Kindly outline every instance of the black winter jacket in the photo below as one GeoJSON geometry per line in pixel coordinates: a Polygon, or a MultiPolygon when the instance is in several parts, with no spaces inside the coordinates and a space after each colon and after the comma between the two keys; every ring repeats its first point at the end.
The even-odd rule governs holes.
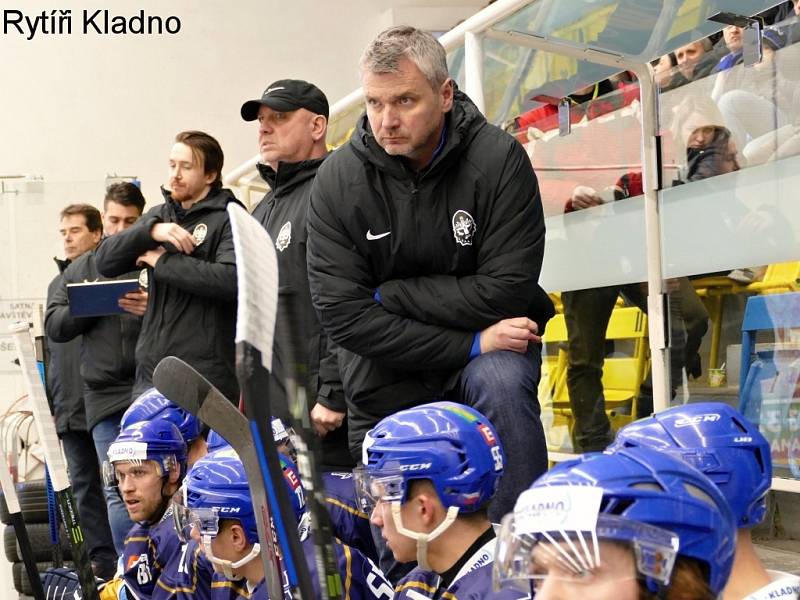
{"type": "MultiPolygon", "coordinates": [[[[135,350],[142,318],[128,313],[98,317],[71,317],[66,284],[103,280],[95,265],[95,249],[79,257],[65,270],[60,284],[48,303],[45,324],[47,336],[57,342],[67,342],[82,334],[81,353],[81,376],[83,380],[87,427],[91,430],[99,421],[131,405],[136,365],[135,360],[135,350]]],[[[119,276],[126,279],[139,277],[139,270],[119,276]]]]}
{"type": "MultiPolygon", "coordinates": [[[[257,164],[258,171],[271,189],[253,211],[253,216],[262,223],[276,246],[279,271],[279,325],[289,319],[296,325],[290,333],[303,352],[301,359],[305,362],[303,371],[307,373],[307,389],[311,400],[337,412],[345,412],[346,408],[335,346],[322,331],[312,304],[309,290],[306,259],[307,233],[307,214],[313,180],[324,158],[292,163],[279,163],[277,172],[267,165],[257,164]]],[[[326,470],[353,467],[353,460],[347,448],[347,427],[345,422],[343,426],[327,434],[321,441],[326,470]]],[[[284,380],[283,370],[288,363],[286,344],[279,328],[275,346],[273,370],[279,382],[284,380]]],[[[274,402],[273,407],[283,406],[285,402],[274,402]]],[[[286,397],[282,387],[277,391],[286,397]]]]}
{"type": "MultiPolygon", "coordinates": [[[[66,343],[59,343],[47,338],[46,377],[46,389],[51,411],[55,418],[56,430],[59,435],[70,431],[87,432],[83,393],[83,385],[80,374],[81,337],[78,337],[66,343]]],[[[55,259],[60,272],[48,285],[47,300],[48,305],[61,284],[63,272],[70,262],[55,259]]]]}
{"type": "Polygon", "coordinates": [[[164,191],[165,203],[152,208],[133,226],[107,239],[96,251],[97,270],[106,277],[115,277],[136,268],[136,258],[148,250],[157,248],[160,244],[152,239],[150,232],[154,224],[174,222],[193,234],[200,242],[190,256],[180,253],[170,243],[163,244],[167,252],[159,258],[154,268],[147,268],[149,300],[136,350],[137,371],[134,397],[151,385],[153,369],[163,357],[173,355],[185,360],[233,401],[238,401],[238,386],[235,374],[235,335],[237,280],[232,232],[226,208],[228,202],[239,202],[227,188],[215,187],[208,196],[185,211],[164,191]]]}
{"type": "Polygon", "coordinates": [[[389,156],[377,145],[365,114],[349,142],[323,163],[314,182],[309,218],[308,276],[314,303],[325,331],[340,347],[340,365],[348,407],[351,452],[358,457],[364,435],[379,419],[395,411],[439,398],[450,389],[468,360],[475,334],[502,319],[526,315],[538,323],[541,332],[554,311],[551,301],[538,284],[544,249],[545,227],[537,180],[524,149],[512,137],[488,123],[464,93],[457,92],[453,108],[446,117],[447,133],[443,149],[422,172],[412,172],[401,157],[389,156]]]}

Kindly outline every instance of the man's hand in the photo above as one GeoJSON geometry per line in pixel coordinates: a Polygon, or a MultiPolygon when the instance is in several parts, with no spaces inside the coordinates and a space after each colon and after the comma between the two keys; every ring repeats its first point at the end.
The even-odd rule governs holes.
{"type": "Polygon", "coordinates": [[[500,321],[482,331],[480,335],[480,344],[481,354],[496,350],[509,350],[521,353],[526,353],[529,342],[541,343],[541,338],[538,334],[538,324],[524,316],[500,321]]]}
{"type": "Polygon", "coordinates": [[[163,247],[160,246],[155,249],[149,250],[143,254],[138,257],[136,262],[137,266],[147,265],[153,268],[155,267],[156,263],[161,256],[167,252],[163,247]]]}
{"type": "Polygon", "coordinates": [[[133,292],[129,292],[119,299],[118,304],[125,311],[136,316],[143,316],[146,312],[148,297],[148,292],[141,290],[133,292]]]}
{"type": "Polygon", "coordinates": [[[590,187],[579,185],[573,191],[571,199],[573,208],[576,210],[584,209],[603,204],[603,201],[597,193],[596,190],[590,187]]]}
{"type": "Polygon", "coordinates": [[[318,436],[323,437],[329,432],[334,430],[341,426],[346,415],[344,412],[338,412],[330,409],[318,403],[315,404],[310,413],[311,419],[315,430],[318,436]]]}
{"type": "Polygon", "coordinates": [[[157,223],[152,228],[150,232],[152,239],[159,242],[169,242],[180,252],[191,255],[197,243],[193,235],[175,223],[157,223]]]}

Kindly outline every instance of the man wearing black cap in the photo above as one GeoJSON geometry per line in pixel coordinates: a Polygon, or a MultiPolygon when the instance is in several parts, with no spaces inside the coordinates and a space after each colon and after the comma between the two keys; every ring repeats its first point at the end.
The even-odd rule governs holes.
{"type": "MultiPolygon", "coordinates": [[[[348,451],[344,396],[338,370],[337,358],[318,322],[310,298],[306,262],[306,218],[311,186],[318,168],[328,155],[325,141],[329,108],[326,96],[315,85],[301,80],[286,79],[274,82],[266,88],[260,99],[247,101],[241,106],[241,116],[246,121],[258,121],[260,162],[256,168],[271,188],[253,212],[270,235],[276,246],[280,277],[279,312],[293,324],[291,331],[295,356],[279,328],[275,351],[275,371],[281,376],[295,360],[305,363],[307,391],[314,402],[311,409],[311,418],[316,431],[322,439],[325,470],[351,468],[354,462],[348,451]]],[[[275,391],[285,395],[284,390],[275,391]]]]}

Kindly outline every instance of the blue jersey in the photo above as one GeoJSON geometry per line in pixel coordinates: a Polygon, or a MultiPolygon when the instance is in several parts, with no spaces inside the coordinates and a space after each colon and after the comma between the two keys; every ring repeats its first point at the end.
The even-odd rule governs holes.
{"type": "Polygon", "coordinates": [[[173,599],[188,600],[211,600],[211,584],[214,573],[213,566],[206,558],[199,543],[192,539],[181,545],[178,552],[168,557],[159,577],[152,595],[152,600],[169,600],[173,599]]]}
{"type": "MultiPolygon", "coordinates": [[[[211,583],[211,600],[268,600],[268,596],[266,586],[263,580],[256,588],[251,591],[248,587],[245,580],[237,580],[233,581],[228,579],[221,573],[215,572],[211,583]]],[[[261,560],[258,557],[253,560],[261,560]]]]}
{"type": "Polygon", "coordinates": [[[356,549],[374,561],[378,562],[378,554],[372,536],[369,517],[359,506],[356,499],[352,472],[324,472],[323,477],[323,482],[325,489],[325,498],[331,519],[334,535],[344,544],[356,549]]]}
{"type": "Polygon", "coordinates": [[[151,526],[139,523],[134,524],[125,540],[125,544],[122,559],[123,577],[128,593],[128,597],[137,600],[151,600],[157,582],[167,562],[175,555],[180,553],[181,542],[174,528],[171,510],[170,508],[158,523],[151,526]]]}
{"type": "MultiPolygon", "coordinates": [[[[424,571],[417,567],[399,582],[395,589],[395,600],[424,600],[428,599],[455,600],[482,600],[493,596],[492,583],[492,567],[496,540],[492,537],[472,554],[447,587],[443,588],[441,578],[436,572],[424,571]]],[[[504,600],[519,600],[530,597],[524,591],[504,590],[504,600]]]]}

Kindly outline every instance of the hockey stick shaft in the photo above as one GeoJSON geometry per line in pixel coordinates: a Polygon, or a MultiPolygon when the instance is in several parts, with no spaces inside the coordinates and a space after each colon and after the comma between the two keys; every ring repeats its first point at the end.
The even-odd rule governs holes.
{"type": "Polygon", "coordinates": [[[22,559],[27,574],[32,587],[33,595],[36,600],[46,600],[27,530],[18,500],[15,487],[8,469],[4,463],[0,467],[0,480],[11,522],[18,540],[22,559]]]}
{"type": "Polygon", "coordinates": [[[261,468],[250,430],[250,424],[244,415],[239,412],[232,402],[192,367],[180,359],[170,356],[160,360],[153,374],[153,384],[165,396],[198,418],[228,441],[239,456],[247,473],[253,507],[258,515],[257,524],[268,594],[270,598],[281,598],[283,594],[283,583],[282,568],[272,527],[271,511],[264,486],[261,468]]]}
{"type": "Polygon", "coordinates": [[[29,324],[18,323],[9,327],[14,339],[26,389],[40,441],[49,470],[61,516],[71,544],[74,563],[85,600],[100,600],[86,545],[80,525],[77,507],[67,473],[66,463],[63,455],[36,362],[29,324]]]}

